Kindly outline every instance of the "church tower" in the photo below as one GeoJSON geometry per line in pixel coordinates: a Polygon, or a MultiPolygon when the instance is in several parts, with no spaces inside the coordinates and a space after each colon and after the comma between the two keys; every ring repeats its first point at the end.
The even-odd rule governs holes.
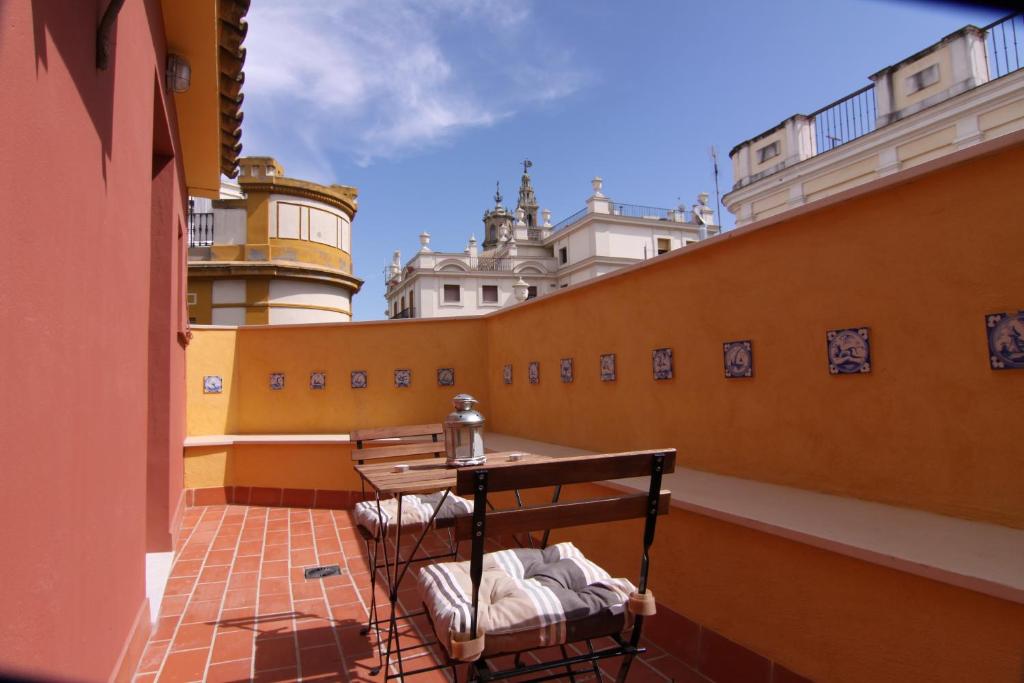
{"type": "Polygon", "coordinates": [[[485,226],[484,231],[483,250],[496,248],[504,235],[511,234],[513,216],[502,204],[503,198],[500,189],[500,183],[496,183],[496,192],[494,196],[495,204],[494,208],[484,213],[483,220],[485,226]]]}
{"type": "Polygon", "coordinates": [[[532,166],[532,162],[528,159],[523,161],[523,171],[517,207],[517,214],[519,209],[523,209],[524,215],[523,219],[528,228],[535,228],[540,226],[538,212],[539,208],[531,182],[528,170],[532,166]]]}

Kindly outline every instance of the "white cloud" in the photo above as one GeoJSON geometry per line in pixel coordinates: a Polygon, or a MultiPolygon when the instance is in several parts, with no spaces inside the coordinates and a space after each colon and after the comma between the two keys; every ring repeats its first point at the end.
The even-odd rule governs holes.
{"type": "Polygon", "coordinates": [[[539,38],[529,3],[510,0],[310,0],[253,3],[248,19],[244,142],[247,153],[280,154],[284,145],[295,158],[289,162],[289,174],[329,171],[328,156],[341,152],[366,165],[379,158],[389,158],[444,141],[464,129],[490,125],[525,108],[569,95],[583,86],[586,79],[567,54],[547,47],[539,38]]]}

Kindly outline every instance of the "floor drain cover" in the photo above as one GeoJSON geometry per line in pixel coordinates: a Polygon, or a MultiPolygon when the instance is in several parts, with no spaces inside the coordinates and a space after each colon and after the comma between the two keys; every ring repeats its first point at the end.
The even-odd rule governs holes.
{"type": "Polygon", "coordinates": [[[338,576],[343,574],[343,571],[339,565],[329,565],[325,566],[321,566],[306,568],[304,572],[305,579],[318,579],[333,576],[338,576]]]}

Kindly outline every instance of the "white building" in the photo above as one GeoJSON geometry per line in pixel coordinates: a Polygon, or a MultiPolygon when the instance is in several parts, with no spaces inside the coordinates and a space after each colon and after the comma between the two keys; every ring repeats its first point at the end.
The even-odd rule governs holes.
{"type": "Polygon", "coordinates": [[[707,194],[702,192],[693,208],[666,209],[617,203],[602,193],[602,178],[592,180],[593,191],[584,209],[552,226],[548,209],[540,212],[528,171],[530,163],[525,161],[516,212],[504,208],[500,188],[495,195],[495,206],[483,214],[484,240],[480,245],[473,235],[462,252],[439,252],[431,250],[429,233],[420,234],[421,249],[403,266],[398,250],[386,272],[387,315],[391,318],[426,318],[483,314],[522,299],[531,298],[597,277],[634,263],[657,256],[718,233],[712,209],[707,206],[707,194]]]}
{"type": "Polygon", "coordinates": [[[727,209],[736,215],[737,227],[810,203],[988,140],[1024,129],[1024,52],[1015,36],[1024,34],[1024,20],[1019,13],[980,28],[967,25],[925,49],[870,76],[871,84],[810,114],[797,114],[732,149],[734,188],[722,198],[727,209]]]}

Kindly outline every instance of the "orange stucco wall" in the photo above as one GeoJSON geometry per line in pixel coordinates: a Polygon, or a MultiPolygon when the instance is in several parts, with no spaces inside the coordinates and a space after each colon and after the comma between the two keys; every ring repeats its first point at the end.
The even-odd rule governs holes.
{"type": "Polygon", "coordinates": [[[0,318],[3,322],[0,362],[0,447],[4,485],[0,510],[0,675],[16,673],[42,680],[110,680],[121,661],[131,668],[149,629],[145,593],[146,549],[170,549],[174,513],[181,497],[184,424],[184,350],[177,337],[184,328],[184,251],[178,227],[184,223],[185,205],[174,108],[159,83],[166,62],[160,2],[149,0],[124,3],[111,36],[112,55],[107,70],[96,68],[96,29],[108,1],[13,0],[0,4],[0,148],[0,214],[6,238],[0,280],[0,318]]]}
{"type": "Polygon", "coordinates": [[[1024,400],[1024,372],[990,370],[984,324],[986,313],[1024,309],[1023,230],[1024,197],[1019,190],[1024,147],[1018,146],[694,251],[674,255],[627,274],[488,318],[490,418],[494,430],[597,450],[617,450],[666,444],[679,448],[681,464],[705,470],[1024,527],[1024,478],[1018,476],[1024,451],[1014,425],[1024,400]],[[828,328],[871,327],[873,371],[866,375],[832,376],[828,373],[825,336],[828,328]],[[721,344],[740,339],[753,339],[755,377],[724,379],[721,344]],[[674,348],[676,377],[669,381],[652,381],[651,351],[659,347],[674,348]],[[598,381],[599,354],[617,353],[619,379],[612,384],[598,381]],[[573,356],[577,380],[567,385],[558,380],[558,360],[573,356]],[[527,362],[541,361],[541,384],[524,381],[527,362]],[[517,375],[512,386],[501,384],[501,365],[513,362],[517,375]]]}

